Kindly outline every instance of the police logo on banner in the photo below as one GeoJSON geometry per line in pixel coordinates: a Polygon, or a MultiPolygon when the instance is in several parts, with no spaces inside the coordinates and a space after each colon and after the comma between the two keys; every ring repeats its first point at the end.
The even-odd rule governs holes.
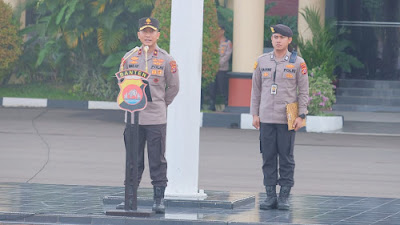
{"type": "Polygon", "coordinates": [[[115,74],[119,81],[120,91],[117,98],[117,102],[119,106],[122,110],[133,112],[143,110],[147,105],[147,97],[145,91],[147,84],[142,81],[147,79],[149,76],[149,74],[143,71],[131,69],[127,69],[129,70],[124,70],[119,72],[115,74]]]}

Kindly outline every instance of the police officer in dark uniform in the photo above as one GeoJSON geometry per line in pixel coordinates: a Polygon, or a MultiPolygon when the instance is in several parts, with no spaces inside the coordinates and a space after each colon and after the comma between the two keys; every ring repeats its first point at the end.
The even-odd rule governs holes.
{"type": "Polygon", "coordinates": [[[288,199],[291,189],[294,184],[294,172],[295,164],[293,152],[294,151],[295,131],[300,129],[307,113],[308,95],[309,90],[307,66],[302,58],[288,51],[288,47],[292,40],[293,33],[291,29],[285,25],[279,24],[271,27],[272,35],[271,39],[274,49],[272,52],[261,55],[257,60],[254,66],[252,81],[251,106],[250,112],[253,116],[253,126],[260,130],[260,149],[262,154],[263,162],[262,168],[264,176],[264,184],[266,189],[267,197],[265,201],[260,204],[260,209],[271,209],[276,208],[285,210],[289,209],[289,203],[288,199]],[[298,102],[299,113],[299,117],[295,119],[293,126],[294,130],[289,130],[286,113],[286,104],[298,102]],[[276,192],[276,185],[281,185],[280,192],[278,199],[276,192]],[[279,178],[278,175],[278,164],[279,166],[279,178]]]}
{"type": "MultiPolygon", "coordinates": [[[[144,148],[147,143],[147,149],[149,162],[150,174],[154,191],[154,199],[153,210],[157,213],[165,213],[164,198],[164,193],[168,182],[167,175],[167,162],[165,156],[166,132],[167,112],[167,108],[173,101],[179,90],[179,77],[178,68],[175,60],[164,50],[158,47],[157,42],[160,35],[159,28],[159,20],[152,18],[146,17],[139,20],[139,26],[138,37],[142,43],[142,47],[137,47],[126,53],[122,60],[121,69],[136,69],[147,72],[151,75],[148,80],[150,86],[150,90],[152,101],[147,103],[146,109],[140,111],[139,126],[138,174],[138,183],[139,185],[144,169],[144,148]]],[[[125,130],[124,134],[125,144],[129,138],[129,133],[125,130]]],[[[132,117],[130,121],[134,121],[132,112],[132,117]]]]}

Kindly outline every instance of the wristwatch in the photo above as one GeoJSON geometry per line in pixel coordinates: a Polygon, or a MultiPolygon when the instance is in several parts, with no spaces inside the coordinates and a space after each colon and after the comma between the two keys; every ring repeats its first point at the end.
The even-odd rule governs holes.
{"type": "Polygon", "coordinates": [[[306,115],[304,114],[299,115],[300,118],[305,119],[306,115]]]}

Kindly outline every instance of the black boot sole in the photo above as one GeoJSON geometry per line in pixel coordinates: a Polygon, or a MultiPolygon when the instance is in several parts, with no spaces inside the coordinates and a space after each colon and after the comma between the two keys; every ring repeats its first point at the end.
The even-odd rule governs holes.
{"type": "Polygon", "coordinates": [[[278,208],[273,206],[271,207],[265,207],[259,206],[259,209],[264,210],[269,210],[276,209],[278,208]]]}
{"type": "Polygon", "coordinates": [[[262,206],[260,203],[259,208],[259,209],[266,210],[277,209],[277,204],[275,204],[271,206],[262,206]]]}
{"type": "Polygon", "coordinates": [[[152,211],[156,213],[157,214],[165,214],[165,207],[164,209],[152,208],[152,211]]]}
{"type": "Polygon", "coordinates": [[[279,204],[277,208],[280,210],[288,210],[291,208],[288,206],[279,206],[279,204]]]}

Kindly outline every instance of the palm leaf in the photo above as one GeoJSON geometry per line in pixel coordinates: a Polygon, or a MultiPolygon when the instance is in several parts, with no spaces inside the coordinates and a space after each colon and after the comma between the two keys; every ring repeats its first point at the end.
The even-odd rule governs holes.
{"type": "Polygon", "coordinates": [[[114,53],[108,56],[102,65],[103,66],[109,68],[113,68],[115,69],[120,64],[122,56],[123,57],[125,53],[124,51],[122,52],[120,52],[114,53]]]}
{"type": "Polygon", "coordinates": [[[76,29],[69,31],[65,31],[63,34],[65,40],[69,48],[73,48],[77,47],[80,35],[79,33],[78,35],[77,29],[76,29]]]}
{"type": "Polygon", "coordinates": [[[128,8],[129,11],[133,13],[139,12],[143,10],[145,8],[149,7],[153,8],[154,6],[155,0],[126,0],[125,3],[125,4],[128,8]]]}
{"type": "Polygon", "coordinates": [[[117,49],[120,43],[124,36],[124,30],[120,29],[114,31],[103,29],[105,28],[101,28],[97,30],[97,32],[98,46],[102,54],[105,54],[113,52],[117,49]]]}
{"type": "Polygon", "coordinates": [[[35,67],[36,67],[40,66],[43,62],[43,61],[48,55],[51,51],[51,50],[55,44],[55,41],[48,41],[45,45],[43,49],[41,49],[38,55],[38,58],[36,62],[35,67]]]}
{"type": "Polygon", "coordinates": [[[69,19],[71,16],[75,11],[76,6],[78,2],[78,0],[73,0],[68,2],[68,7],[69,5],[67,12],[65,16],[65,23],[68,23],[69,19]]]}
{"type": "Polygon", "coordinates": [[[63,7],[58,14],[56,18],[56,24],[59,25],[61,21],[68,6],[69,5],[67,5],[63,6],[63,7]]]}

